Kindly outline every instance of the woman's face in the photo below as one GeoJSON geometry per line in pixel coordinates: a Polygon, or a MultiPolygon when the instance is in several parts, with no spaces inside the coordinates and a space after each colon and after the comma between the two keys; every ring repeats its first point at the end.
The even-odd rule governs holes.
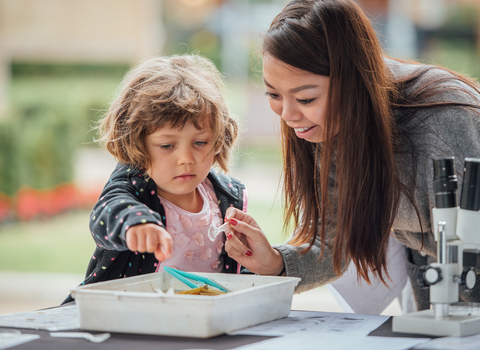
{"type": "Polygon", "coordinates": [[[325,123],[326,116],[325,115],[330,79],[326,76],[314,74],[288,65],[270,55],[265,54],[263,60],[263,78],[271,109],[283,119],[289,127],[293,128],[297,137],[302,138],[310,142],[318,143],[326,140],[325,123]]]}

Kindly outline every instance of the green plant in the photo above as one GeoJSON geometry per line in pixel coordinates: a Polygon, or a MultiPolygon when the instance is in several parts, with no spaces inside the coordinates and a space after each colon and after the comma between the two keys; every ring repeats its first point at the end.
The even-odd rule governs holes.
{"type": "Polygon", "coordinates": [[[0,123],[0,192],[11,197],[24,185],[36,189],[50,189],[60,184],[71,182],[73,178],[73,159],[78,148],[93,144],[94,135],[92,128],[99,116],[106,107],[125,71],[125,66],[111,68],[83,65],[74,66],[64,65],[41,65],[18,63],[12,66],[13,73],[11,91],[12,109],[0,123]]]}

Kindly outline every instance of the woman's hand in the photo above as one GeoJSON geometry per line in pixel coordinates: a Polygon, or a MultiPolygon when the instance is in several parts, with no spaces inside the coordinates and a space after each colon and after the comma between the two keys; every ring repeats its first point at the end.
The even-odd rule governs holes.
{"type": "Polygon", "coordinates": [[[137,251],[141,253],[147,252],[150,253],[154,253],[157,260],[162,261],[168,259],[172,256],[173,244],[171,235],[161,226],[149,223],[147,224],[136,225],[129,228],[126,233],[126,239],[127,247],[132,251],[137,251]]]}
{"type": "Polygon", "coordinates": [[[251,271],[263,275],[277,275],[283,270],[284,266],[283,258],[279,252],[271,246],[266,237],[254,219],[247,214],[232,207],[227,209],[226,217],[235,233],[226,232],[227,239],[225,249],[229,256],[251,271]]]}

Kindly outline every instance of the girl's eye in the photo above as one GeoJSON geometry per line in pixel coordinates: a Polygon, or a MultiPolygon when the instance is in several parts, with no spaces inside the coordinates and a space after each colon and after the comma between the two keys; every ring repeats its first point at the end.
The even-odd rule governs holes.
{"type": "Polygon", "coordinates": [[[314,98],[310,99],[302,100],[298,99],[300,100],[296,100],[301,104],[306,105],[314,101],[316,99],[314,98]]]}
{"type": "Polygon", "coordinates": [[[273,99],[278,99],[279,97],[279,95],[277,94],[271,93],[267,91],[266,93],[265,91],[265,95],[273,99]]]}
{"type": "Polygon", "coordinates": [[[209,142],[205,141],[196,141],[193,143],[197,146],[202,146],[207,144],[209,142]]]}
{"type": "Polygon", "coordinates": [[[167,150],[172,148],[174,146],[170,145],[161,145],[160,148],[163,149],[167,150]]]}

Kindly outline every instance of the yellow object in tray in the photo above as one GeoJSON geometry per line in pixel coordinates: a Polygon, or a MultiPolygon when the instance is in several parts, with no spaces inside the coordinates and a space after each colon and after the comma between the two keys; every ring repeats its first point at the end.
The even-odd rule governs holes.
{"type": "Polygon", "coordinates": [[[226,292],[221,291],[213,287],[209,287],[208,285],[202,285],[202,286],[188,290],[183,291],[175,293],[175,294],[179,294],[200,295],[205,295],[212,296],[217,295],[226,294],[226,292]]]}

